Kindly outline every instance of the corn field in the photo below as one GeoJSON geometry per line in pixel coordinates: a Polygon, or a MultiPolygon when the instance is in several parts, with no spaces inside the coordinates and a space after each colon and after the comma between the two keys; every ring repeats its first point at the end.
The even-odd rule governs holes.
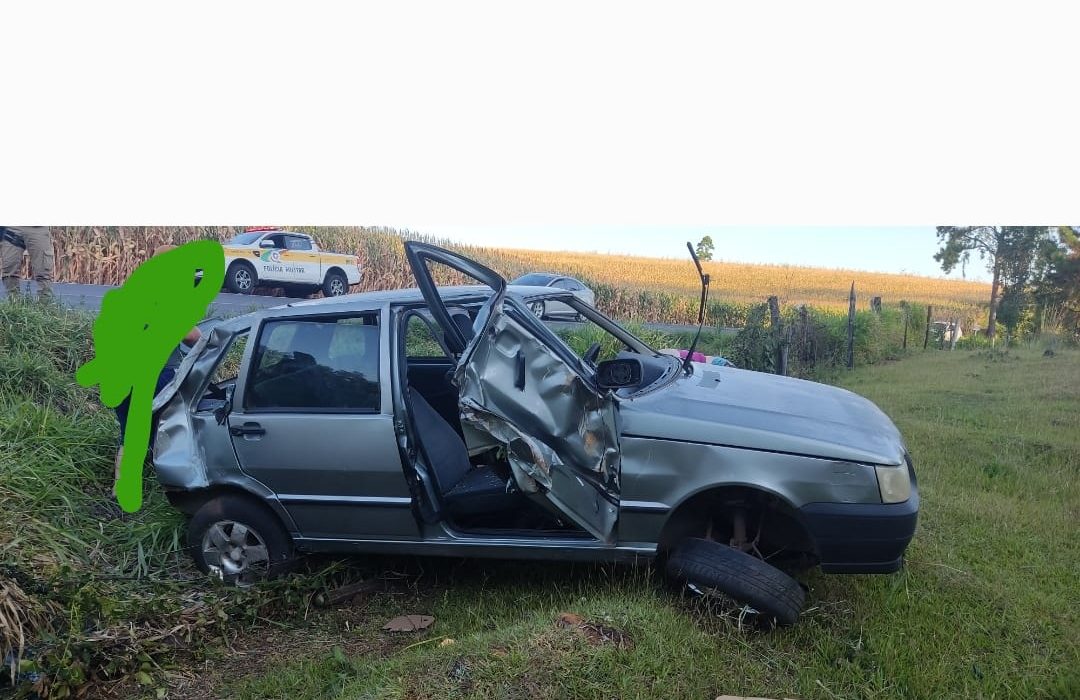
{"type": "MultiPolygon", "coordinates": [[[[699,283],[690,259],[662,259],[588,253],[533,251],[470,246],[384,227],[283,227],[283,228],[312,234],[323,249],[358,255],[363,269],[362,281],[351,289],[355,292],[415,286],[403,254],[402,240],[415,239],[435,243],[461,252],[483,262],[510,279],[530,271],[550,271],[577,277],[595,291],[598,308],[618,318],[647,322],[696,323],[699,283]]],[[[882,296],[887,305],[908,302],[932,305],[943,314],[969,321],[980,318],[989,294],[989,285],[973,282],[891,274],[791,266],[707,262],[703,264],[712,280],[709,320],[714,325],[743,326],[751,309],[769,295],[777,295],[786,309],[804,305],[832,314],[846,314],[849,285],[854,280],[862,309],[872,296],[882,296]]],[[[243,230],[237,227],[54,227],[57,281],[118,285],[159,245],[169,243],[177,245],[207,237],[224,241],[243,230]]],[[[452,274],[438,274],[440,283],[463,281],[452,274]]]]}

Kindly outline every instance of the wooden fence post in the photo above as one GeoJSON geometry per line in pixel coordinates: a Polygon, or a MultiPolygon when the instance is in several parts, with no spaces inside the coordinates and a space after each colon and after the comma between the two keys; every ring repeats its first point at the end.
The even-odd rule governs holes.
{"type": "Polygon", "coordinates": [[[849,307],[847,336],[847,369],[853,369],[854,363],[854,328],[856,300],[855,289],[855,284],[853,280],[851,287],[849,298],[849,307]]]}
{"type": "Polygon", "coordinates": [[[932,305],[927,305],[927,312],[925,330],[924,342],[923,349],[926,350],[928,346],[930,331],[932,309],[932,305]]]}
{"type": "Polygon", "coordinates": [[[779,325],[780,321],[779,317],[778,296],[769,296],[767,299],[770,315],[770,325],[773,348],[773,353],[774,374],[781,374],[780,359],[780,342],[779,325]]]}
{"type": "Polygon", "coordinates": [[[787,344],[784,337],[782,323],[777,296],[769,296],[768,301],[774,345],[775,358],[774,361],[774,369],[776,374],[783,375],[787,375],[787,344]]]}
{"type": "Polygon", "coordinates": [[[905,301],[901,301],[900,305],[903,311],[904,321],[904,327],[902,345],[902,349],[906,351],[907,344],[909,325],[910,309],[909,304],[905,301]]]}
{"type": "Polygon", "coordinates": [[[808,360],[815,365],[818,363],[818,345],[815,341],[812,348],[809,346],[810,342],[810,323],[808,310],[805,304],[801,304],[798,310],[798,325],[801,335],[799,339],[798,352],[798,357],[800,364],[804,364],[808,360]]]}
{"type": "Polygon", "coordinates": [[[791,334],[791,329],[787,328],[781,340],[780,353],[780,374],[784,376],[788,374],[790,338],[791,334]]]}

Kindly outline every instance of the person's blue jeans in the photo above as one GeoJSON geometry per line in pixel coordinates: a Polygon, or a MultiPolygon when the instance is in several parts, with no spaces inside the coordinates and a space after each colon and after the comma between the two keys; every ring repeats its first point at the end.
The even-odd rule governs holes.
{"type": "MultiPolygon", "coordinates": [[[[130,405],[130,395],[114,409],[120,425],[119,445],[123,444],[130,405]]],[[[175,376],[175,369],[167,367],[163,369],[158,379],[154,394],[156,396],[166,385],[170,383],[175,376]]],[[[149,448],[153,448],[156,431],[151,430],[149,448]]]]}

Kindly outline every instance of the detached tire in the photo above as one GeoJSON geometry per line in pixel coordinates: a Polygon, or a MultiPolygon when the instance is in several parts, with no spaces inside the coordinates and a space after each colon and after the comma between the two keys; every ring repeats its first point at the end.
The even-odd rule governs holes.
{"type": "Polygon", "coordinates": [[[276,516],[265,506],[250,498],[233,495],[223,495],[208,501],[195,512],[188,526],[188,542],[192,556],[198,568],[206,574],[216,570],[224,583],[241,587],[250,586],[260,580],[273,578],[288,572],[294,560],[293,541],[276,516]]]}
{"type": "Polygon", "coordinates": [[[679,582],[691,584],[700,589],[712,589],[722,593],[739,602],[748,605],[764,615],[775,618],[778,625],[792,625],[797,621],[805,601],[805,592],[797,582],[785,573],[752,555],[714,541],[691,538],[680,543],[671,554],[666,565],[667,575],[679,582]]]}
{"type": "Polygon", "coordinates": [[[227,289],[232,293],[239,294],[251,294],[258,282],[257,274],[254,267],[251,264],[244,261],[236,261],[228,268],[225,281],[227,289]]]}

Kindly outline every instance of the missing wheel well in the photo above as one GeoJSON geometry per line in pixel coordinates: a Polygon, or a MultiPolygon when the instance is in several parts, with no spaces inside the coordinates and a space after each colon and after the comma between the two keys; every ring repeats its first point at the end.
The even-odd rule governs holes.
{"type": "Polygon", "coordinates": [[[668,552],[681,541],[693,537],[708,539],[738,548],[766,559],[788,556],[804,560],[817,558],[814,543],[794,508],[781,498],[773,494],[747,487],[734,486],[717,488],[695,495],[679,506],[666,523],[660,537],[659,548],[661,552],[668,552]]]}

